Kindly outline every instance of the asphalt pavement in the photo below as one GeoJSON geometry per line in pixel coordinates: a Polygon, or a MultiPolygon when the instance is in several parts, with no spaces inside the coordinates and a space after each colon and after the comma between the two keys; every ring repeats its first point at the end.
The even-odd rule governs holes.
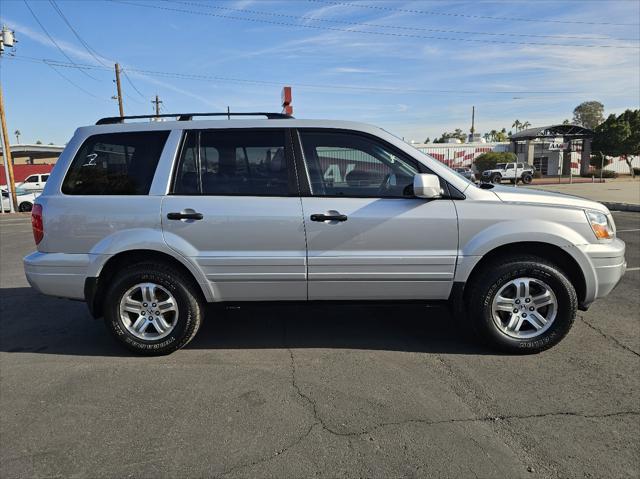
{"type": "Polygon", "coordinates": [[[130,355],[111,338],[102,322],[91,319],[83,303],[41,296],[28,287],[20,259],[34,248],[28,216],[0,216],[0,477],[48,477],[428,477],[577,477],[638,478],[640,471],[640,213],[614,213],[620,236],[627,242],[629,271],[611,295],[580,315],[568,337],[552,350],[533,356],[499,355],[469,340],[447,309],[420,305],[346,306],[257,305],[238,309],[212,309],[196,339],[187,348],[167,357],[143,358],[130,355]]]}

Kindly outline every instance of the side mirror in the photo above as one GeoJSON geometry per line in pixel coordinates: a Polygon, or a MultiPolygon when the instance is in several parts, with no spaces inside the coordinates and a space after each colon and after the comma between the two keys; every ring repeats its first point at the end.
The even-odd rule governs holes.
{"type": "Polygon", "coordinates": [[[440,180],[438,176],[433,174],[418,174],[414,176],[413,187],[415,196],[421,198],[431,199],[440,197],[442,194],[442,190],[440,186],[440,180]]]}

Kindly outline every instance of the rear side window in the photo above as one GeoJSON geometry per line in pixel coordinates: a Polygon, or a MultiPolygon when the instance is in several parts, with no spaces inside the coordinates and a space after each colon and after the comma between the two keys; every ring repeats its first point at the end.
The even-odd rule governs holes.
{"type": "Polygon", "coordinates": [[[168,131],[153,131],[149,132],[116,133],[91,136],[85,142],[72,162],[62,185],[62,192],[71,195],[143,195],[148,194],[160,156],[169,133],[168,131]]]}
{"type": "Polygon", "coordinates": [[[205,195],[283,196],[287,196],[289,192],[289,173],[287,165],[285,130],[271,129],[269,130],[214,130],[188,131],[183,146],[180,161],[174,181],[173,193],[184,195],[200,194],[205,195]]]}

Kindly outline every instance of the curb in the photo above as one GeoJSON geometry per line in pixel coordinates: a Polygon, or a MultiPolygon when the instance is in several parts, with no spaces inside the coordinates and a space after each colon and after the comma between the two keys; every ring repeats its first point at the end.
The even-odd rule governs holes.
{"type": "Polygon", "coordinates": [[[615,211],[640,212],[640,205],[636,204],[623,203],[607,202],[600,202],[604,205],[610,210],[615,211]]]}

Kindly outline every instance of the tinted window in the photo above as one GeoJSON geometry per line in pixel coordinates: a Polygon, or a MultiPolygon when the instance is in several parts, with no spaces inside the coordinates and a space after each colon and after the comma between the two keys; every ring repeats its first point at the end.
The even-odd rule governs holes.
{"type": "Polygon", "coordinates": [[[48,180],[49,176],[50,175],[42,175],[42,181],[45,182],[48,180]]]}
{"type": "Polygon", "coordinates": [[[289,192],[287,163],[285,149],[285,130],[203,130],[188,132],[182,151],[179,168],[176,173],[173,192],[177,194],[286,196],[289,192]]]}
{"type": "Polygon", "coordinates": [[[81,195],[141,195],[148,194],[162,150],[168,136],[168,132],[147,132],[117,133],[92,136],[86,140],[71,164],[62,186],[63,193],[81,195]]]}
{"type": "Polygon", "coordinates": [[[36,176],[30,176],[24,181],[27,183],[37,183],[38,181],[38,177],[36,176]]]}
{"type": "Polygon", "coordinates": [[[307,131],[302,130],[301,135],[305,158],[311,182],[312,194],[318,196],[396,197],[413,196],[413,178],[418,172],[417,164],[413,161],[399,156],[383,143],[360,135],[347,133],[307,131]]]}

